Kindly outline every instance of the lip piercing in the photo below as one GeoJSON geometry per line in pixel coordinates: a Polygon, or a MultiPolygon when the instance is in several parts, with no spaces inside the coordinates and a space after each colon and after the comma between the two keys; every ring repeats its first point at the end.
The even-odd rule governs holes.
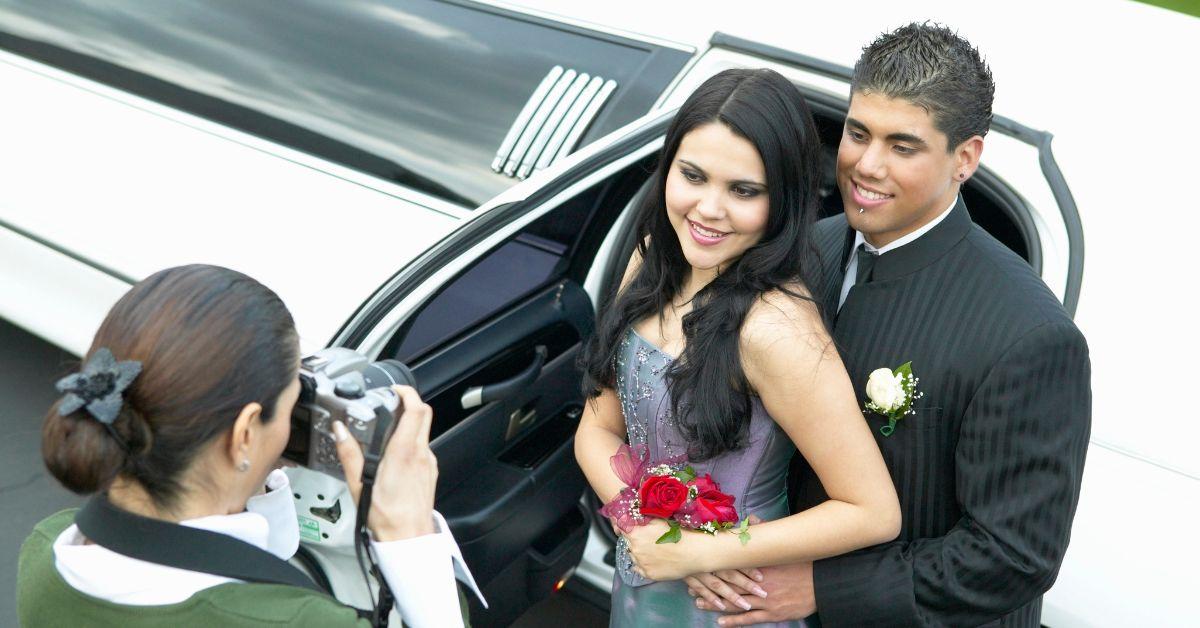
{"type": "Polygon", "coordinates": [[[859,209],[859,213],[861,214],[865,212],[865,208],[860,207],[859,209]]]}

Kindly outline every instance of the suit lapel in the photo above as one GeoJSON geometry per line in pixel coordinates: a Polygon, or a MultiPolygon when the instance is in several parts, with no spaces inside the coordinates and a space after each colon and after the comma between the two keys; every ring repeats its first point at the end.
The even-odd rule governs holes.
{"type": "Polygon", "coordinates": [[[882,282],[909,275],[937,261],[967,235],[973,224],[964,202],[960,196],[948,215],[935,227],[912,242],[887,253],[880,255],[872,271],[871,282],[882,282]]]}
{"type": "MultiPolygon", "coordinates": [[[[839,313],[837,303],[844,274],[844,266],[855,233],[847,224],[840,246],[830,238],[824,239],[823,259],[836,259],[840,264],[826,270],[825,300],[831,313],[830,326],[835,343],[843,350],[842,357],[858,393],[862,392],[866,377],[870,370],[885,365],[880,346],[873,342],[860,342],[864,338],[892,337],[903,326],[914,326],[918,321],[894,317],[895,302],[901,290],[910,289],[912,285],[899,281],[935,263],[967,236],[973,224],[961,196],[955,207],[939,224],[916,240],[880,256],[875,265],[870,282],[852,289],[839,313]]],[[[899,356],[906,360],[912,356],[899,356]]]]}
{"type": "MultiPolygon", "coordinates": [[[[973,224],[963,199],[959,197],[957,203],[939,224],[912,242],[879,256],[868,284],[852,289],[843,308],[847,313],[865,307],[861,293],[866,288],[910,275],[935,262],[967,235],[973,224]]],[[[862,322],[863,316],[843,317],[843,312],[838,311],[838,299],[855,233],[846,223],[840,246],[830,238],[826,239],[822,257],[826,264],[825,269],[826,286],[822,295],[830,328],[836,330],[848,327],[855,330],[862,322]],[[854,318],[856,322],[852,323],[847,318],[854,318]]]]}
{"type": "Polygon", "coordinates": [[[850,245],[854,242],[855,231],[847,226],[832,235],[839,238],[831,246],[824,248],[822,252],[823,284],[820,296],[827,324],[831,329],[835,329],[838,313],[838,302],[842,285],[844,280],[846,258],[850,245]]]}

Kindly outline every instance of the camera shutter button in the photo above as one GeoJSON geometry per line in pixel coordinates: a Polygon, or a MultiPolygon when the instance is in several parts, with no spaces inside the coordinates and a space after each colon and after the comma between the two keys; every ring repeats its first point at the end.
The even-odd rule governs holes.
{"type": "Polygon", "coordinates": [[[334,392],[337,397],[348,399],[359,399],[365,396],[365,392],[363,387],[360,383],[353,381],[340,381],[336,383],[334,392]]]}

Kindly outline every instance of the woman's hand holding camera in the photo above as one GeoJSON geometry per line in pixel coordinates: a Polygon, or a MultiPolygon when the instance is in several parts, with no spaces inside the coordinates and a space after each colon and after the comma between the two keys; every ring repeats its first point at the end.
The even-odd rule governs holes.
{"type": "MultiPolygon", "coordinates": [[[[432,409],[422,401],[414,389],[407,386],[393,386],[393,390],[401,397],[403,411],[381,459],[373,490],[368,526],[376,541],[392,541],[434,533],[432,514],[437,474],[437,461],[429,446],[429,437],[432,420],[432,409]]],[[[339,422],[334,424],[338,454],[352,498],[358,503],[362,488],[361,478],[364,456],[358,442],[350,436],[345,426],[339,422]]]]}

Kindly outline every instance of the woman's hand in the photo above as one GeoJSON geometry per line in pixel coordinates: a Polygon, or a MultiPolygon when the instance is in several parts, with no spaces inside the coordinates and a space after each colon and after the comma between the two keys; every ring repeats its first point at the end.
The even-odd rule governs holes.
{"type": "MultiPolygon", "coordinates": [[[[725,611],[731,613],[719,618],[720,626],[741,626],[758,625],[768,622],[783,622],[804,619],[817,611],[813,575],[812,563],[804,562],[795,564],[770,567],[764,567],[761,571],[762,578],[761,587],[771,596],[760,599],[748,598],[753,611],[737,613],[731,610],[725,611]]],[[[702,610],[724,610],[712,604],[704,596],[696,599],[696,606],[702,610]]]]}
{"type": "Polygon", "coordinates": [[[685,580],[690,595],[701,598],[711,606],[723,611],[727,609],[724,600],[743,610],[751,610],[751,604],[743,596],[754,595],[765,599],[768,593],[758,584],[764,578],[758,569],[742,569],[740,570],[725,570],[688,576],[685,580]]]}
{"type": "Polygon", "coordinates": [[[647,525],[637,526],[630,532],[624,533],[634,565],[635,571],[648,579],[659,581],[678,580],[695,573],[707,571],[703,563],[704,555],[703,544],[712,539],[706,534],[683,531],[683,538],[675,543],[656,544],[657,539],[669,530],[669,526],[663,519],[653,519],[647,525]]]}
{"type": "MultiPolygon", "coordinates": [[[[759,585],[764,577],[760,569],[725,570],[688,576],[685,580],[689,594],[705,601],[711,607],[724,611],[726,607],[722,600],[723,599],[744,610],[750,610],[751,605],[743,596],[752,594],[765,599],[768,593],[759,585]]],[[[752,514],[748,516],[750,526],[762,523],[762,518],[752,514]]]]}
{"type": "MultiPolygon", "coordinates": [[[[438,470],[436,459],[429,446],[429,437],[432,420],[432,409],[422,401],[414,389],[406,386],[392,386],[393,390],[400,396],[403,410],[380,462],[372,493],[372,503],[368,518],[368,527],[377,541],[392,541],[433,533],[432,511],[438,470]]],[[[334,422],[334,429],[338,454],[352,498],[357,504],[362,490],[361,477],[364,461],[361,448],[340,422],[334,422]]]]}

